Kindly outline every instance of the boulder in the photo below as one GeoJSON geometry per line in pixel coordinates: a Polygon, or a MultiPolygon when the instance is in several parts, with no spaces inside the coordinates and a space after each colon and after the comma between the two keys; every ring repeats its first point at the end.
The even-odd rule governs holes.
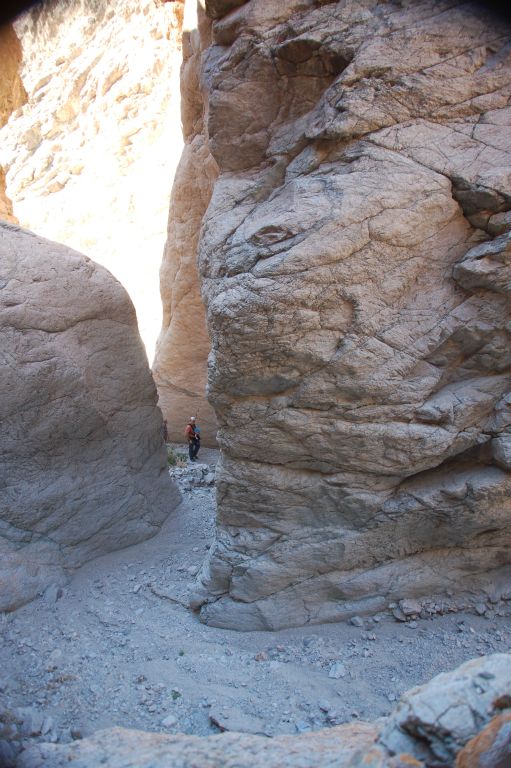
{"type": "Polygon", "coordinates": [[[208,393],[217,416],[222,457],[217,473],[218,503],[217,537],[201,575],[202,620],[212,625],[240,629],[266,629],[336,620],[379,611],[392,602],[451,591],[485,593],[496,577],[508,579],[511,565],[510,380],[509,179],[511,71],[506,59],[511,26],[478,4],[424,0],[408,4],[369,2],[318,3],[290,0],[284,3],[211,4],[209,28],[205,19],[197,39],[202,51],[200,76],[204,121],[191,131],[218,167],[199,241],[199,266],[210,338],[208,393]]]}
{"type": "Polygon", "coordinates": [[[69,573],[91,558],[132,544],[154,535],[178,502],[179,495],[168,475],[166,452],[160,434],[161,414],[156,405],[156,392],[137,330],[135,311],[124,289],[107,271],[83,255],[8,223],[0,223],[0,329],[2,357],[1,373],[0,508],[0,611],[12,610],[45,590],[50,584],[61,585],[69,573]]]}
{"type": "MultiPolygon", "coordinates": [[[[509,703],[511,692],[511,667],[509,654],[496,654],[467,662],[454,671],[440,674],[428,683],[410,690],[401,699],[396,709],[388,719],[380,736],[380,742],[393,754],[408,751],[429,766],[436,768],[453,766],[458,752],[492,720],[494,726],[489,726],[493,739],[499,739],[499,732],[509,734],[509,720],[500,718],[497,722],[492,719],[500,713],[503,701],[509,703]]],[[[489,747],[489,731],[483,731],[476,744],[466,748],[465,755],[469,752],[472,756],[480,750],[483,743],[489,747]]],[[[464,765],[465,758],[460,757],[456,765],[464,765]]],[[[486,768],[497,768],[497,763],[488,763],[486,768]]],[[[484,764],[472,763],[479,768],[483,768],[484,764]]]]}

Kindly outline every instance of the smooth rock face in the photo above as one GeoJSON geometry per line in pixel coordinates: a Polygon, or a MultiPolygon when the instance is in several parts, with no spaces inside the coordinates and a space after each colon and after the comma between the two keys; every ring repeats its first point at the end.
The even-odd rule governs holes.
{"type": "Polygon", "coordinates": [[[181,79],[183,133],[186,145],[176,173],[171,199],[167,238],[160,274],[160,284],[163,309],[162,329],[158,340],[153,368],[153,372],[159,395],[159,404],[168,422],[170,439],[182,440],[184,429],[190,416],[195,415],[201,428],[201,440],[204,445],[215,445],[217,426],[214,411],[206,399],[207,359],[211,347],[201,295],[197,264],[197,251],[202,219],[209,203],[218,168],[209,151],[204,133],[203,107],[198,84],[201,56],[201,36],[207,35],[207,27],[199,30],[195,8],[197,4],[191,0],[186,4],[183,37],[183,61],[181,79]]]}
{"type": "Polygon", "coordinates": [[[241,629],[259,629],[328,621],[379,610],[389,602],[439,592],[483,589],[508,572],[511,561],[510,334],[509,268],[511,108],[510,26],[478,5],[428,0],[411,4],[349,1],[321,4],[300,0],[237,4],[211,3],[211,45],[203,32],[202,82],[207,146],[219,169],[200,238],[200,269],[212,346],[209,367],[209,396],[218,417],[222,461],[218,471],[218,536],[201,576],[202,620],[213,625],[241,629]]]}
{"type": "Polygon", "coordinates": [[[1,363],[0,518],[0,611],[11,610],[33,598],[51,584],[64,583],[68,571],[97,556],[129,545],[154,535],[180,498],[168,476],[166,454],[160,435],[161,414],[156,405],[156,393],[138,333],[134,309],[122,287],[108,272],[84,256],[13,225],[0,223],[0,306],[1,363]]]}
{"type": "MultiPolygon", "coordinates": [[[[179,78],[183,1],[163,2],[152,0],[119,0],[114,5],[107,0],[43,0],[13,23],[22,46],[22,59],[13,70],[20,73],[27,96],[0,132],[0,163],[6,172],[7,192],[19,222],[37,233],[80,250],[110,270],[124,286],[135,304],[141,334],[150,361],[161,325],[161,304],[159,300],[159,269],[164,248],[172,178],[183,147],[179,119],[179,78]]],[[[0,37],[0,64],[7,58],[12,62],[12,38],[0,37]]],[[[2,88],[0,84],[0,116],[2,108],[2,88]]]]}

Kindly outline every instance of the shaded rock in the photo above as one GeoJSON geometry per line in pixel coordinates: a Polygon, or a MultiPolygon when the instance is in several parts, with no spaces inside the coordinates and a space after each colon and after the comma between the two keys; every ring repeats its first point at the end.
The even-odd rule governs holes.
{"type": "MultiPolygon", "coordinates": [[[[489,221],[510,211],[509,178],[511,74],[506,60],[511,28],[478,5],[422,1],[401,5],[380,2],[308,4],[294,0],[286,4],[246,3],[209,25],[203,20],[194,39],[194,51],[201,49],[202,110],[196,105],[189,140],[216,163],[199,243],[199,268],[212,348],[209,358],[208,393],[217,414],[222,458],[216,477],[218,496],[217,538],[200,577],[211,598],[201,608],[202,622],[247,631],[332,621],[383,611],[390,602],[483,588],[511,565],[511,480],[501,404],[511,390],[509,246],[506,232],[491,239],[489,221]]],[[[190,168],[186,189],[201,188],[203,172],[190,168]]]]}
{"type": "Polygon", "coordinates": [[[428,766],[451,766],[461,748],[478,733],[483,724],[488,723],[497,712],[496,701],[511,690],[511,667],[509,654],[496,654],[467,662],[453,672],[442,673],[426,684],[413,689],[403,695],[398,706],[389,718],[382,731],[380,741],[391,753],[408,752],[424,762],[428,766]]]}
{"type": "Polygon", "coordinates": [[[51,586],[56,598],[67,573],[92,558],[155,535],[180,498],[167,473],[166,454],[159,433],[161,415],[156,405],[156,393],[137,331],[135,313],[124,290],[108,272],[82,255],[9,224],[0,224],[0,332],[3,352],[1,417],[3,426],[1,447],[0,610],[12,610],[51,586]]]}

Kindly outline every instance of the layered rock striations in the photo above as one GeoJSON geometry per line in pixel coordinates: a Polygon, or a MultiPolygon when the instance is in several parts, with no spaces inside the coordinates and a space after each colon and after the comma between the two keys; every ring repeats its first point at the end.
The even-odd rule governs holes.
{"type": "Polygon", "coordinates": [[[160,282],[163,311],[162,329],[158,340],[153,371],[158,390],[160,405],[168,421],[170,434],[183,440],[183,431],[189,417],[196,414],[201,430],[202,442],[207,445],[215,445],[217,427],[214,413],[206,398],[207,360],[211,345],[201,295],[197,264],[198,243],[202,220],[208,205],[218,170],[207,144],[203,114],[203,105],[199,87],[201,50],[208,38],[208,26],[203,20],[199,31],[196,11],[193,2],[186,4],[183,32],[183,60],[181,80],[183,134],[185,143],[183,154],[176,172],[171,198],[167,238],[160,274],[160,282]]]}
{"type": "Polygon", "coordinates": [[[168,476],[166,452],[160,436],[161,414],[156,405],[156,392],[136,326],[135,310],[122,287],[106,270],[80,254],[8,223],[0,223],[0,329],[2,357],[0,418],[3,429],[0,444],[0,611],[11,610],[35,597],[50,584],[63,584],[68,573],[91,558],[132,544],[154,535],[179,501],[179,494],[168,476]]]}
{"type": "Polygon", "coordinates": [[[429,0],[413,3],[287,1],[210,4],[211,42],[201,56],[206,145],[220,172],[203,222],[199,248],[202,285],[212,343],[208,392],[218,418],[222,461],[218,471],[218,530],[195,602],[207,624],[242,629],[264,629],[334,620],[378,610],[393,600],[436,592],[502,588],[511,571],[511,416],[509,267],[511,71],[509,25],[477,4],[429,0]]]}
{"type": "MultiPolygon", "coordinates": [[[[172,177],[183,146],[178,118],[183,3],[154,0],[120,0],[113,5],[105,0],[44,0],[13,23],[22,47],[21,75],[28,102],[17,106],[5,127],[0,132],[0,164],[6,172],[7,192],[19,222],[40,234],[80,250],[108,268],[127,289],[136,307],[141,334],[151,361],[161,324],[161,305],[159,301],[159,268],[164,247],[172,177]]],[[[12,54],[12,39],[0,38],[0,60],[19,65],[12,54]]]]}

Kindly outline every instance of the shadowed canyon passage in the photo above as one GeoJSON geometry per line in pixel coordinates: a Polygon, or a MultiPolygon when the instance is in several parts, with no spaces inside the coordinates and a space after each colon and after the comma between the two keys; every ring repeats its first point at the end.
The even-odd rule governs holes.
{"type": "Polygon", "coordinates": [[[295,764],[325,765],[340,760],[347,766],[483,768],[473,758],[509,730],[510,664],[506,650],[511,582],[511,493],[510,259],[511,223],[511,27],[481,4],[456,1],[252,0],[156,1],[51,0],[2,31],[0,293],[2,402],[0,556],[0,657],[20,656],[0,684],[13,709],[0,709],[0,759],[17,768],[64,764],[151,765],[177,749],[183,765],[244,765],[253,750],[264,761],[270,735],[268,765],[295,764]],[[160,276],[163,320],[151,377],[131,302],[117,279],[88,256],[107,261],[133,294],[144,335],[137,293],[163,245],[160,211],[170,210],[160,276]],[[217,434],[221,455],[216,470],[216,525],[211,466],[168,469],[160,407],[176,443],[190,413],[197,413],[206,444],[217,434]],[[478,653],[482,659],[406,695],[396,711],[389,707],[408,686],[478,653]],[[181,147],[173,110],[180,59],[183,147],[169,201],[173,152],[181,147]],[[123,712],[130,727],[186,732],[183,738],[95,730],[118,723],[123,712]],[[250,735],[197,743],[193,737],[217,730],[241,730],[250,735]],[[290,743],[285,735],[326,726],[342,729],[290,743]],[[379,724],[356,723],[355,698],[379,724]],[[244,695],[246,669],[254,685],[254,701],[244,695]],[[492,719],[479,746],[468,741],[492,719]],[[266,630],[276,631],[279,642],[270,646],[266,630]],[[373,654],[372,679],[363,677],[373,654]],[[209,405],[204,399],[207,358],[209,405]]]}

